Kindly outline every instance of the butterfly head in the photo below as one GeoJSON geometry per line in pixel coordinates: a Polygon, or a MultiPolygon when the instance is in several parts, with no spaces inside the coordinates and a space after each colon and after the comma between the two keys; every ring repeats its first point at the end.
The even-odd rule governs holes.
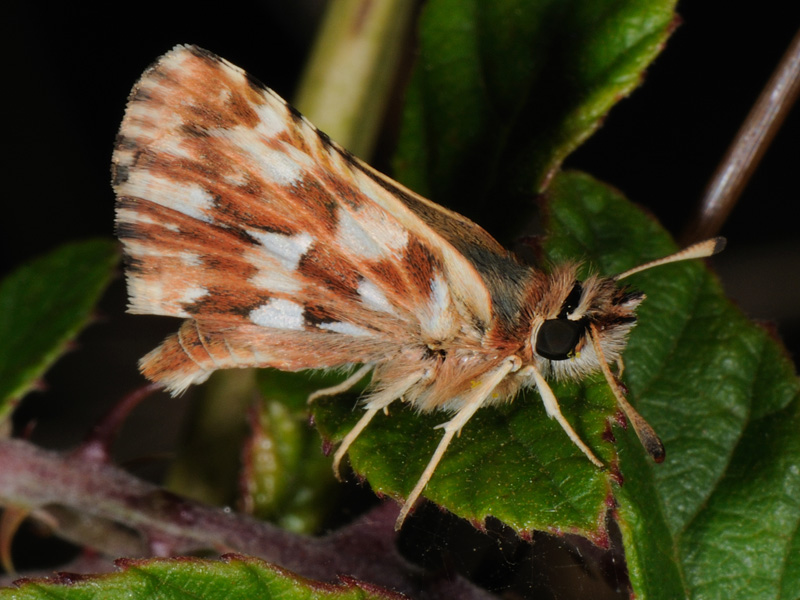
{"type": "MultiPolygon", "coordinates": [[[[576,265],[564,265],[554,270],[545,284],[538,288],[540,293],[533,309],[530,343],[534,363],[525,370],[539,389],[547,408],[547,396],[553,402],[552,394],[541,375],[549,375],[557,379],[578,378],[597,370],[602,371],[620,407],[624,412],[646,450],[657,463],[663,461],[665,456],[664,447],[655,431],[627,400],[609,365],[618,361],[627,341],[628,335],[636,322],[636,310],[645,295],[618,285],[619,281],[635,273],[664,264],[714,255],[725,247],[725,238],[714,238],[690,246],[674,254],[641,265],[612,277],[590,276],[583,280],[578,279],[576,265]]],[[[553,415],[552,409],[548,409],[548,414],[553,415]]]]}
{"type": "Polygon", "coordinates": [[[549,277],[549,282],[536,310],[531,333],[531,346],[537,363],[542,371],[559,379],[581,377],[600,368],[599,359],[591,340],[590,335],[595,335],[602,348],[605,361],[615,362],[624,348],[629,333],[636,322],[636,309],[645,297],[643,293],[618,286],[613,279],[592,275],[583,280],[577,278],[575,265],[566,265],[553,272],[549,277]]]}
{"type": "Polygon", "coordinates": [[[552,272],[534,311],[532,322],[531,345],[535,359],[541,371],[558,379],[581,377],[619,359],[631,330],[636,322],[636,309],[644,298],[644,294],[619,285],[619,281],[635,273],[669,263],[710,256],[722,250],[725,244],[724,238],[714,238],[691,246],[663,258],[643,264],[612,277],[590,276],[583,280],[578,279],[576,265],[563,265],[552,272]]]}

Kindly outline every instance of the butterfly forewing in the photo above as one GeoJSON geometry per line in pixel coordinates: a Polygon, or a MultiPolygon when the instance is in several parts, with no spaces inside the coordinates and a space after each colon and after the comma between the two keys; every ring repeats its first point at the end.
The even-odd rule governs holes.
{"type": "MultiPolygon", "coordinates": [[[[214,369],[236,366],[275,366],[281,368],[313,368],[384,360],[406,346],[449,339],[466,328],[486,325],[492,316],[489,295],[476,270],[449,241],[430,226],[433,220],[446,231],[457,231],[467,220],[420,198],[362,164],[323,135],[273,93],[228,62],[195,47],[179,47],[163,57],[145,73],[132,92],[114,155],[114,184],[118,196],[117,222],[129,267],[127,272],[132,311],[185,317],[194,320],[144,360],[152,367],[148,374],[175,389],[203,379],[214,369]]],[[[474,238],[495,251],[502,248],[474,224],[474,238]]]]}

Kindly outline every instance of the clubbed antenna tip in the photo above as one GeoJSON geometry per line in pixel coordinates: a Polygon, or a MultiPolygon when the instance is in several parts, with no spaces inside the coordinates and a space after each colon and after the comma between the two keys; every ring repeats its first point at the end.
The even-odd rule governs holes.
{"type": "Polygon", "coordinates": [[[618,281],[631,275],[654,267],[676,262],[700,258],[705,258],[720,253],[725,247],[727,242],[725,238],[720,236],[702,241],[687,247],[680,251],[671,255],[640,265],[615,276],[613,279],[618,281]]]}

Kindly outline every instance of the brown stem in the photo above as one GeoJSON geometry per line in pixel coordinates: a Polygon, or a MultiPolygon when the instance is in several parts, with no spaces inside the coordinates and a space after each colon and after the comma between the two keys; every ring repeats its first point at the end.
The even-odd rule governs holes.
{"type": "Polygon", "coordinates": [[[800,92],[800,34],[799,30],[735,137],[707,187],[696,214],[683,236],[684,243],[690,243],[717,235],[776,133],[779,129],[800,92]]]}
{"type": "MultiPolygon", "coordinates": [[[[207,549],[253,555],[312,579],[334,582],[339,576],[348,576],[414,595],[419,594],[423,580],[420,569],[406,562],[395,549],[394,523],[399,507],[392,502],[384,503],[351,525],[325,537],[317,538],[290,533],[275,526],[229,510],[207,506],[175,495],[135,477],[108,463],[84,459],[79,453],[55,453],[18,439],[0,439],[0,505],[10,505],[37,512],[46,512],[56,532],[83,544],[91,540],[113,539],[113,552],[152,555],[178,554],[207,549]],[[117,535],[113,530],[123,524],[131,536],[117,535]],[[82,522],[74,521],[79,514],[82,522]]],[[[447,597],[482,599],[492,597],[459,576],[439,583],[447,597]]]]}
{"type": "Polygon", "coordinates": [[[108,412],[92,429],[82,444],[76,451],[83,459],[104,462],[109,460],[111,449],[120,429],[132,410],[138,406],[142,401],[163,387],[159,384],[149,383],[128,394],[112,407],[108,412]]]}

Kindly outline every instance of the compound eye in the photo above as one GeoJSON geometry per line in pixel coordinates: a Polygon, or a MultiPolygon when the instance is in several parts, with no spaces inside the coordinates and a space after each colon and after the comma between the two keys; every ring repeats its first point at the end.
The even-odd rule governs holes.
{"type": "Polygon", "coordinates": [[[583,291],[582,282],[576,280],[570,292],[563,303],[558,318],[565,318],[575,310],[579,306],[583,291]]]}
{"type": "Polygon", "coordinates": [[[584,334],[585,326],[583,322],[560,318],[545,320],[539,329],[536,341],[536,351],[539,355],[551,360],[566,360],[571,356],[584,334]]]}

